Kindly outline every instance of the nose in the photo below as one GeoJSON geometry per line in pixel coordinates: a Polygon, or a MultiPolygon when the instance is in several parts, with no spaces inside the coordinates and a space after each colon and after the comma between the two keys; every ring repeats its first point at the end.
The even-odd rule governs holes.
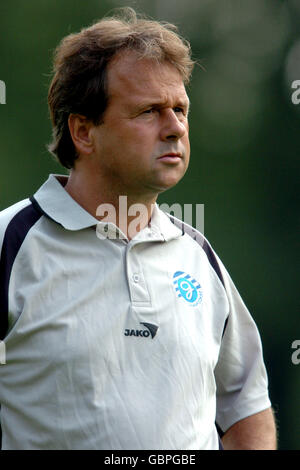
{"type": "Polygon", "coordinates": [[[162,117],[162,122],[160,134],[161,134],[161,139],[167,141],[174,140],[176,141],[183,137],[188,131],[187,119],[183,115],[179,115],[172,109],[164,109],[162,117]]]}

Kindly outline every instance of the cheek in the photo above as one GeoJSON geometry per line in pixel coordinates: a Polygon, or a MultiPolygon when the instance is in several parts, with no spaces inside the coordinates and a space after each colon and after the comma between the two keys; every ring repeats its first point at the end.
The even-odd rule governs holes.
{"type": "Polygon", "coordinates": [[[140,126],[135,126],[127,132],[121,134],[120,140],[122,147],[127,149],[128,153],[128,158],[136,158],[141,161],[145,158],[153,153],[153,149],[156,144],[156,140],[154,134],[150,130],[140,126]]]}
{"type": "Polygon", "coordinates": [[[115,136],[116,138],[122,146],[131,147],[132,149],[137,148],[141,148],[145,147],[154,139],[154,135],[152,130],[144,126],[136,125],[121,127],[115,131],[115,136]]]}
{"type": "Polygon", "coordinates": [[[132,142],[136,142],[137,146],[139,143],[142,147],[147,142],[155,141],[156,137],[156,133],[152,126],[148,125],[149,126],[139,125],[134,125],[130,130],[130,134],[132,142]]]}
{"type": "Polygon", "coordinates": [[[190,144],[188,132],[187,133],[182,140],[183,145],[184,145],[186,156],[188,159],[190,155],[190,144]]]}

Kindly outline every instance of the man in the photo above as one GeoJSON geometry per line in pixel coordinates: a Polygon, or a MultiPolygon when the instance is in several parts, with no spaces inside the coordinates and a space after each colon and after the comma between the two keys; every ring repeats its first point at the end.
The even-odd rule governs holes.
{"type": "Polygon", "coordinates": [[[1,366],[0,394],[3,449],[220,449],[220,434],[225,449],[276,449],[275,429],[258,331],[223,265],[201,233],[160,211],[156,203],[158,194],[175,185],[187,170],[190,153],[188,130],[189,99],[185,87],[193,67],[188,43],[180,38],[172,26],[137,18],[133,10],[127,8],[125,17],[107,18],[86,29],[65,38],[56,51],[54,75],[49,92],[49,103],[54,133],[51,150],[70,172],[69,177],[52,175],[34,196],[3,211],[0,216],[1,225],[1,327],[6,349],[6,364],[1,366]],[[120,206],[120,196],[126,197],[128,211],[124,214],[120,206]]]}

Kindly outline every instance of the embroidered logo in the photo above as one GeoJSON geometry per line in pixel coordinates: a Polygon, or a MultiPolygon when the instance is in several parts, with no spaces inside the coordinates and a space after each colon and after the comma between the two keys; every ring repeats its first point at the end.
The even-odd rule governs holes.
{"type": "Polygon", "coordinates": [[[176,293],[179,298],[183,298],[189,305],[193,307],[197,305],[202,301],[203,293],[200,284],[193,278],[188,274],[181,271],[176,271],[173,276],[173,283],[176,293]]]}

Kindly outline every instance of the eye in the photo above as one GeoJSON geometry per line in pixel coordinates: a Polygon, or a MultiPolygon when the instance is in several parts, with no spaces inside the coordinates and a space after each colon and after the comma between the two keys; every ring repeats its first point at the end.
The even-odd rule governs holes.
{"type": "Polygon", "coordinates": [[[175,107],[174,110],[175,113],[180,113],[184,115],[186,114],[185,109],[180,107],[175,107]]]}
{"type": "Polygon", "coordinates": [[[144,110],[142,114],[150,114],[154,112],[156,110],[154,108],[150,108],[145,110],[144,110]]]}

